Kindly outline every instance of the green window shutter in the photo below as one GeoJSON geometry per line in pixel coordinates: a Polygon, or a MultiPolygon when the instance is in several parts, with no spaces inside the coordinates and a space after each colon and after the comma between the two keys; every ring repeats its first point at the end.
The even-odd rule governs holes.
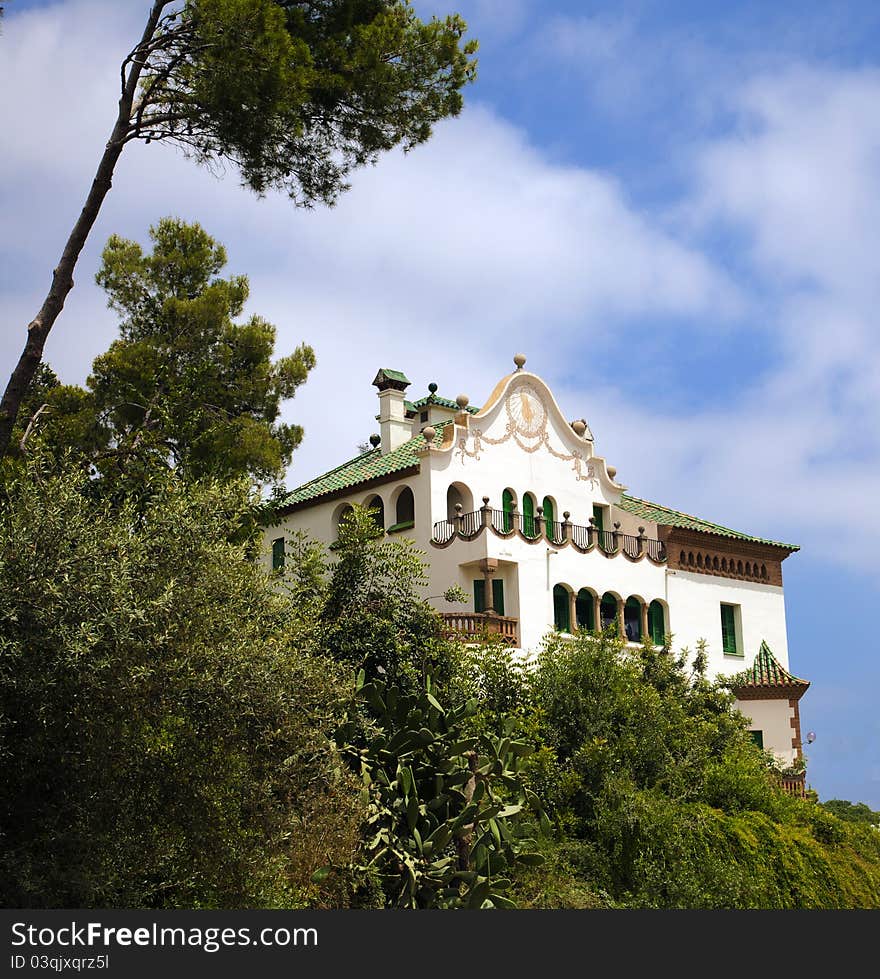
{"type": "Polygon", "coordinates": [[[493,579],[492,584],[493,603],[494,611],[500,615],[504,615],[504,604],[503,579],[493,579]]]}
{"type": "Polygon", "coordinates": [[[514,509],[513,496],[509,490],[505,489],[502,495],[503,523],[503,529],[505,533],[509,533],[513,526],[512,515],[514,509]]]}
{"type": "Polygon", "coordinates": [[[523,504],[522,508],[523,516],[523,534],[527,537],[535,537],[535,532],[534,515],[535,511],[533,498],[527,494],[523,498],[523,504]]]}
{"type": "Polygon", "coordinates": [[[485,612],[486,608],[486,584],[484,579],[476,579],[474,582],[474,604],[475,612],[480,613],[485,612]]]}
{"type": "Polygon", "coordinates": [[[589,631],[594,631],[595,627],[594,614],[594,603],[592,594],[582,588],[578,593],[576,600],[576,610],[577,626],[582,629],[589,631]]]}
{"type": "Polygon", "coordinates": [[[272,549],[272,567],[273,571],[280,571],[284,569],[285,559],[285,542],[283,537],[273,540],[272,549]]]}
{"type": "Polygon", "coordinates": [[[650,603],[648,611],[649,625],[649,631],[653,644],[658,646],[663,645],[665,638],[665,633],[664,610],[662,605],[659,601],[655,600],[650,603]]]}
{"type": "Polygon", "coordinates": [[[762,730],[751,730],[749,732],[754,742],[759,748],[763,750],[764,746],[763,739],[763,734],[762,730]]]}
{"type": "Polygon", "coordinates": [[[555,529],[553,525],[555,518],[553,503],[550,498],[545,497],[542,504],[543,508],[543,514],[545,521],[545,529],[547,538],[551,540],[554,539],[555,529]]]}
{"type": "Polygon", "coordinates": [[[598,546],[604,551],[609,552],[612,550],[611,535],[604,534],[604,508],[600,505],[593,504],[593,512],[594,524],[597,531],[597,540],[598,546]]]}
{"type": "Polygon", "coordinates": [[[735,611],[734,606],[721,604],[722,647],[724,653],[731,654],[738,654],[736,637],[735,616],[735,611]]]}
{"type": "Polygon", "coordinates": [[[566,589],[560,585],[555,585],[553,591],[554,619],[554,625],[557,630],[567,632],[571,632],[569,595],[566,589]]]}

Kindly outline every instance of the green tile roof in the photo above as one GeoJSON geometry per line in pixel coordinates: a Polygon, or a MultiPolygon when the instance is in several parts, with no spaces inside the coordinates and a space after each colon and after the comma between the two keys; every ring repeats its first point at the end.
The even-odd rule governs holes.
{"type": "Polygon", "coordinates": [[[411,383],[404,373],[402,372],[390,369],[383,368],[378,372],[384,375],[387,379],[404,383],[408,385],[411,383]]]}
{"type": "MultiPolygon", "coordinates": [[[[304,484],[288,493],[277,505],[276,510],[313,500],[327,494],[355,487],[360,484],[410,468],[419,464],[418,451],[425,447],[424,435],[420,434],[384,456],[378,448],[361,454],[330,471],[304,484]]],[[[444,428],[453,421],[435,424],[436,435],[433,444],[438,447],[442,441],[444,428]]]]}
{"type": "MultiPolygon", "coordinates": [[[[435,405],[457,411],[460,410],[458,404],[454,401],[445,398],[435,394],[430,394],[411,403],[405,402],[406,407],[410,410],[418,410],[431,405],[435,405]]],[[[475,414],[480,410],[477,407],[469,405],[465,408],[470,414],[475,414]]]]}
{"type": "Polygon", "coordinates": [[[659,524],[710,533],[741,540],[781,547],[793,551],[798,551],[800,546],[752,536],[711,522],[700,518],[631,496],[623,494],[617,506],[639,517],[659,524]]]}
{"type": "Polygon", "coordinates": [[[810,682],[794,676],[783,667],[775,657],[766,642],[762,641],[761,646],[752,666],[748,669],[736,675],[732,680],[733,685],[740,688],[749,687],[808,687],[810,682]]]}

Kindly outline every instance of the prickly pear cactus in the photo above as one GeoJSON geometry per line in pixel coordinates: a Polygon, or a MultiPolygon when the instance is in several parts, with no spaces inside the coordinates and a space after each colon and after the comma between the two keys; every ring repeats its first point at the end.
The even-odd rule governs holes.
{"type": "Polygon", "coordinates": [[[476,710],[476,701],[446,710],[432,693],[429,678],[420,694],[402,694],[398,688],[381,682],[365,683],[363,673],[358,677],[358,691],[376,725],[365,746],[340,745],[360,768],[364,797],[369,806],[365,867],[379,874],[389,906],[415,908],[507,908],[515,906],[504,894],[516,865],[541,863],[542,858],[535,850],[536,821],[547,821],[535,796],[525,788],[518,774],[521,762],[534,748],[506,737],[464,736],[461,723],[476,710]]]}

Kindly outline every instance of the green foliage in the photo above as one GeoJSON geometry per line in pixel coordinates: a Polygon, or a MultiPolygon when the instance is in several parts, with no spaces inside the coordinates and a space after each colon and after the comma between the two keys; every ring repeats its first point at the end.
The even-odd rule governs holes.
{"type": "Polygon", "coordinates": [[[250,502],[246,486],[168,482],[145,507],[96,501],[81,470],[69,467],[54,472],[32,458],[24,472],[6,482],[0,507],[0,845],[0,899],[5,907],[155,907],[299,906],[345,902],[344,882],[311,883],[312,871],[324,864],[352,859],[362,815],[352,780],[329,738],[347,714],[351,693],[337,666],[306,643],[291,647],[297,610],[248,559],[248,542],[233,542],[250,502]]]}
{"type": "Polygon", "coordinates": [[[880,828],[880,811],[873,810],[864,803],[853,803],[845,800],[834,799],[821,802],[821,807],[831,813],[839,819],[848,822],[857,823],[880,828]]]}
{"type": "MultiPolygon", "coordinates": [[[[474,700],[446,710],[433,694],[429,677],[417,695],[404,692],[398,686],[379,681],[364,683],[363,671],[359,678],[359,696],[367,708],[374,727],[363,748],[347,747],[359,768],[369,809],[365,847],[367,864],[360,870],[376,872],[389,906],[413,908],[507,908],[515,905],[504,893],[511,885],[510,875],[520,865],[534,865],[543,862],[530,833],[529,809],[540,813],[535,796],[527,790],[518,774],[522,760],[534,750],[529,744],[506,737],[466,735],[465,720],[477,709],[474,700]]],[[[338,734],[343,745],[357,728],[350,724],[338,734]]]]}
{"type": "Polygon", "coordinates": [[[466,25],[457,15],[422,23],[406,0],[328,0],[307,4],[285,0],[189,0],[180,14],[166,20],[148,62],[141,91],[140,136],[174,141],[201,162],[229,160],[239,168],[244,182],[260,194],[272,187],[286,191],[296,203],[333,202],[346,185],[346,178],[352,169],[375,160],[379,153],[400,145],[407,150],[429,139],[433,123],[461,112],[461,88],[474,77],[476,41],[463,42],[466,25]]]}
{"type": "MultiPolygon", "coordinates": [[[[578,906],[585,893],[621,906],[719,908],[870,907],[880,906],[880,835],[865,829],[858,837],[846,825],[812,804],[790,798],[779,790],[761,752],[750,741],[743,718],[733,709],[731,694],[705,680],[699,649],[690,675],[667,651],[646,647],[632,654],[611,633],[599,636],[550,637],[523,689],[545,749],[535,755],[530,773],[533,790],[540,781],[558,825],[556,845],[549,844],[548,868],[569,867],[582,883],[579,892],[567,891],[551,899],[560,906],[578,906]]],[[[525,886],[524,904],[549,891],[538,872],[525,886]]]]}
{"type": "Polygon", "coordinates": [[[363,667],[369,680],[384,680],[411,692],[419,691],[429,671],[440,684],[446,681],[452,644],[443,638],[437,613],[419,596],[419,588],[426,584],[424,564],[408,538],[387,539],[375,522],[372,511],[356,506],[342,520],[333,550],[336,561],[332,567],[325,605],[321,617],[321,644],[327,653],[357,671],[363,667]]]}
{"type": "Polygon", "coordinates": [[[311,348],[302,344],[291,355],[272,362],[276,328],[256,315],[237,323],[249,294],[247,277],[217,278],[226,261],[226,251],[198,225],[166,217],[150,230],[154,250],[146,255],[139,244],[113,235],[107,243],[97,281],[107,292],[109,305],[121,316],[120,337],[94,363],[87,390],[59,386],[48,392],[49,414],[44,425],[46,443],[54,447],[72,446],[85,454],[109,484],[135,487],[148,480],[150,472],[171,467],[184,479],[228,478],[246,474],[257,480],[278,478],[303,437],[301,427],[278,422],[282,400],[292,397],[316,362],[311,348]]]}

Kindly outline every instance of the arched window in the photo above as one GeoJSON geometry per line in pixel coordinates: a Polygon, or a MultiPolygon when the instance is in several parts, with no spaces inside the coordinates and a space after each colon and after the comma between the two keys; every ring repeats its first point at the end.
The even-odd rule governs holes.
{"type": "Polygon", "coordinates": [[[536,536],[535,525],[535,512],[536,506],[534,496],[530,493],[526,493],[523,498],[522,509],[523,518],[522,519],[522,531],[524,535],[529,538],[533,538],[536,536]]]}
{"type": "Polygon", "coordinates": [[[593,594],[586,589],[580,589],[576,598],[576,619],[578,628],[588,631],[595,631],[594,599],[593,594]]]}
{"type": "Polygon", "coordinates": [[[554,524],[555,520],[555,516],[553,500],[549,497],[544,497],[542,504],[545,530],[546,536],[551,541],[555,539],[555,529],[554,524]]]}
{"type": "Polygon", "coordinates": [[[384,504],[381,496],[375,495],[366,501],[365,506],[374,511],[373,518],[378,528],[384,532],[385,525],[384,504]]]}
{"type": "Polygon", "coordinates": [[[642,605],[638,598],[632,596],[627,599],[624,608],[624,627],[626,639],[631,642],[640,642],[642,637],[641,618],[641,613],[642,605]]]}
{"type": "Polygon", "coordinates": [[[447,490],[447,519],[452,520],[456,515],[456,504],[461,504],[463,514],[469,513],[474,510],[473,499],[473,495],[467,486],[462,483],[451,483],[447,490]]]}
{"type": "Polygon", "coordinates": [[[515,508],[515,496],[511,489],[504,489],[502,496],[502,509],[503,513],[502,522],[503,532],[508,533],[512,530],[513,524],[513,512],[515,508]]]}
{"type": "Polygon", "coordinates": [[[602,597],[600,605],[600,610],[601,626],[603,630],[612,625],[617,623],[617,597],[610,593],[605,593],[602,597]]]}
{"type": "Polygon", "coordinates": [[[553,590],[554,622],[554,626],[558,631],[567,632],[571,632],[570,611],[570,598],[568,590],[562,584],[556,584],[553,590]]]}
{"type": "Polygon", "coordinates": [[[659,646],[664,644],[666,631],[664,609],[663,604],[656,599],[650,603],[648,610],[648,627],[652,643],[659,646]]]}
{"type": "Polygon", "coordinates": [[[413,491],[408,487],[404,487],[398,495],[395,506],[395,522],[389,529],[389,533],[409,529],[414,526],[415,508],[413,491]]]}
{"type": "Polygon", "coordinates": [[[334,528],[338,536],[342,524],[346,517],[352,513],[354,508],[349,504],[344,504],[336,512],[334,520],[334,528]]]}

